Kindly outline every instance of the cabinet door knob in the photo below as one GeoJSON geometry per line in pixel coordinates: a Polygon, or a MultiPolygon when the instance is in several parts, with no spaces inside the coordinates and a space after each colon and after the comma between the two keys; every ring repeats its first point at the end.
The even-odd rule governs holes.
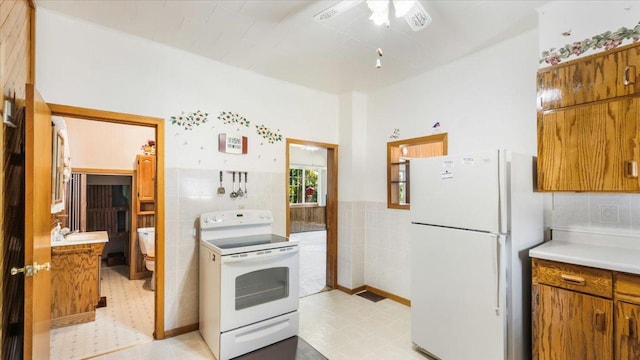
{"type": "Polygon", "coordinates": [[[634,178],[632,179],[638,178],[638,168],[637,161],[633,160],[629,160],[625,161],[625,177],[630,178],[634,178]]]}
{"type": "Polygon", "coordinates": [[[635,338],[636,336],[636,328],[634,318],[630,317],[626,317],[628,329],[628,337],[631,338],[635,338]]]}
{"type": "Polygon", "coordinates": [[[596,330],[604,332],[606,329],[606,320],[605,313],[601,311],[597,310],[595,314],[595,328],[596,330]]]}
{"type": "Polygon", "coordinates": [[[631,65],[632,66],[625,66],[624,73],[624,79],[623,81],[625,86],[636,83],[635,82],[635,77],[636,79],[635,70],[635,66],[631,65]]]}

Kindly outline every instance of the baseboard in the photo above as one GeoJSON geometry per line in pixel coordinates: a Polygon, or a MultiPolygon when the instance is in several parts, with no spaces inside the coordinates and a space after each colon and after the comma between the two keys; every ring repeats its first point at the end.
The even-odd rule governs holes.
{"type": "Polygon", "coordinates": [[[62,327],[90,322],[95,321],[95,310],[81,313],[68,315],[56,318],[52,318],[50,321],[50,328],[53,329],[62,327]]]}
{"type": "Polygon", "coordinates": [[[165,330],[164,335],[166,336],[163,338],[168,338],[177,336],[191,332],[195,331],[199,329],[199,323],[195,323],[195,324],[188,325],[176,328],[175,329],[165,330]]]}
{"type": "Polygon", "coordinates": [[[357,293],[365,290],[365,285],[357,287],[353,289],[348,288],[337,284],[336,289],[346,293],[350,295],[353,295],[357,293]]]}
{"type": "Polygon", "coordinates": [[[378,295],[383,296],[397,302],[410,307],[411,303],[410,300],[396,295],[380,289],[367,285],[360,286],[352,289],[340,285],[336,285],[336,289],[344,292],[351,295],[364,291],[368,291],[378,295]]]}

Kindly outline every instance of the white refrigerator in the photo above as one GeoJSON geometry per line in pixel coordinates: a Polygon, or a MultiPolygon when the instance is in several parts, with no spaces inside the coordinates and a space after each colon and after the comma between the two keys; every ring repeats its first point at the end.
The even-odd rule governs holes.
{"type": "Polygon", "coordinates": [[[411,211],[410,254],[411,260],[411,304],[412,340],[418,349],[439,360],[517,360],[530,358],[530,262],[527,251],[543,241],[543,195],[534,191],[535,157],[496,150],[468,154],[414,159],[410,160],[411,211]]]}

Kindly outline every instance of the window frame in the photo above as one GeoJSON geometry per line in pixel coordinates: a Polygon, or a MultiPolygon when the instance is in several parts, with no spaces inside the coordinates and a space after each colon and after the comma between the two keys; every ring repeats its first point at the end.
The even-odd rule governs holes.
{"type": "Polygon", "coordinates": [[[302,170],[302,179],[301,179],[303,186],[302,202],[298,203],[291,202],[290,194],[291,187],[291,183],[289,182],[287,189],[289,190],[287,194],[290,207],[291,206],[315,206],[319,204],[318,200],[318,196],[322,193],[320,177],[323,169],[326,171],[326,167],[311,166],[303,165],[289,165],[289,181],[292,179],[291,174],[291,170],[302,170]],[[306,185],[304,185],[306,182],[306,171],[315,171],[317,174],[315,193],[316,200],[311,202],[306,202],[306,185]]]}
{"type": "Polygon", "coordinates": [[[389,142],[387,144],[387,208],[393,209],[410,210],[410,158],[416,158],[447,155],[448,151],[448,137],[447,133],[440,133],[432,135],[400,140],[389,142]],[[433,154],[432,145],[441,144],[441,154],[433,154]],[[405,203],[400,202],[399,188],[404,185],[405,203]],[[404,173],[404,180],[400,178],[400,170],[394,170],[395,166],[399,169],[403,164],[405,168],[404,173]],[[407,149],[403,154],[402,148],[407,149]]]}

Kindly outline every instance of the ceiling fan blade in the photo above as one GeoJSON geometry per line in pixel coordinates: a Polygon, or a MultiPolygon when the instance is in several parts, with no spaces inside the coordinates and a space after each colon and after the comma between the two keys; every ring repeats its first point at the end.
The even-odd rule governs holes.
{"type": "Polygon", "coordinates": [[[331,19],[336,16],[352,8],[365,0],[343,0],[313,16],[316,21],[323,21],[331,19]]]}
{"type": "Polygon", "coordinates": [[[407,22],[413,31],[419,31],[427,27],[431,23],[432,19],[430,16],[422,6],[419,1],[415,1],[414,5],[404,17],[407,22]]]}

